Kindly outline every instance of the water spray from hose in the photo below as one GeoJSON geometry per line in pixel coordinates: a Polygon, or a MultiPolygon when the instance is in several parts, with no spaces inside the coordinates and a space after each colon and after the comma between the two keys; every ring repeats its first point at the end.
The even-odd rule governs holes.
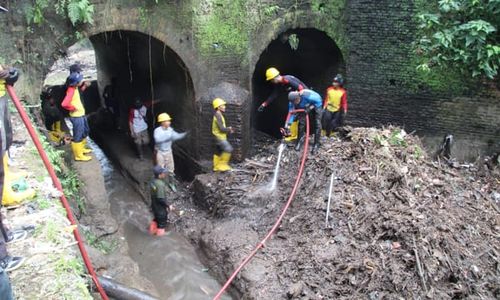
{"type": "Polygon", "coordinates": [[[281,158],[282,158],[282,154],[284,150],[286,147],[284,143],[281,143],[279,147],[278,148],[278,157],[277,162],[275,167],[274,172],[273,178],[271,184],[269,188],[269,191],[273,192],[276,188],[279,171],[281,158]]]}

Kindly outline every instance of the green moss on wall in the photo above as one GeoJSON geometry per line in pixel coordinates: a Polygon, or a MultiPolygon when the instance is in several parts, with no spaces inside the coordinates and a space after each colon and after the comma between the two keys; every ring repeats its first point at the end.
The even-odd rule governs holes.
{"type": "Polygon", "coordinates": [[[311,0],[311,10],[315,13],[319,14],[317,26],[319,28],[324,28],[326,33],[333,39],[337,45],[344,55],[344,60],[348,52],[348,47],[345,30],[345,25],[346,21],[344,18],[345,0],[329,0],[331,1],[323,0],[311,0]]]}
{"type": "Polygon", "coordinates": [[[248,45],[249,37],[249,33],[251,29],[247,7],[247,0],[199,0],[193,6],[195,10],[194,29],[197,43],[202,55],[208,55],[216,53],[230,54],[243,57],[248,45]]]}
{"type": "Polygon", "coordinates": [[[408,66],[401,71],[407,76],[404,84],[410,91],[417,92],[423,89],[442,94],[445,93],[451,96],[461,95],[476,83],[468,79],[459,72],[461,71],[451,68],[443,68],[437,69],[432,72],[426,72],[417,70],[417,66],[421,64],[420,58],[416,55],[414,53],[408,62],[408,66]]]}

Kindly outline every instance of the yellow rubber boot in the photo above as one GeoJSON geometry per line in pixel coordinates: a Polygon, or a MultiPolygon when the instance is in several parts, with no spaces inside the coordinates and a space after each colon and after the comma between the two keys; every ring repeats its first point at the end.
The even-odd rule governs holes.
{"type": "Polygon", "coordinates": [[[51,141],[57,144],[60,144],[62,139],[64,138],[64,132],[54,131],[49,131],[49,133],[48,133],[50,141],[51,141]]]}
{"type": "Polygon", "coordinates": [[[56,121],[52,126],[52,130],[55,131],[60,132],[64,132],[61,129],[61,121],[56,121]]]}
{"type": "Polygon", "coordinates": [[[71,147],[73,152],[74,158],[77,161],[88,161],[92,159],[92,157],[90,156],[85,155],[83,152],[83,141],[79,142],[73,142],[71,143],[71,147]]]}
{"type": "Polygon", "coordinates": [[[82,141],[83,147],[82,147],[84,155],[85,154],[87,154],[92,152],[92,149],[88,148],[87,145],[87,138],[84,138],[82,141]]]}
{"type": "Polygon", "coordinates": [[[22,177],[26,177],[27,176],[26,172],[11,172],[8,165],[8,156],[6,152],[3,158],[4,176],[5,184],[7,184],[7,182],[14,181],[22,177]]]}
{"type": "Polygon", "coordinates": [[[2,205],[6,206],[10,206],[15,205],[22,203],[25,199],[30,199],[34,197],[35,195],[35,190],[31,188],[29,188],[23,191],[14,191],[12,188],[11,182],[6,181],[4,183],[2,199],[2,205]]]}
{"type": "Polygon", "coordinates": [[[323,130],[322,128],[321,132],[321,136],[326,136],[326,130],[323,130]]]}
{"type": "Polygon", "coordinates": [[[298,121],[294,121],[291,125],[290,127],[290,131],[291,135],[290,136],[285,138],[285,141],[293,141],[297,139],[298,133],[298,121]]]}
{"type": "Polygon", "coordinates": [[[220,160],[218,166],[217,171],[222,171],[222,172],[231,170],[231,168],[228,163],[231,157],[231,153],[225,152],[223,152],[220,157],[220,160]]]}
{"type": "Polygon", "coordinates": [[[213,157],[213,171],[219,171],[218,169],[220,161],[220,156],[216,154],[214,154],[213,157]]]}

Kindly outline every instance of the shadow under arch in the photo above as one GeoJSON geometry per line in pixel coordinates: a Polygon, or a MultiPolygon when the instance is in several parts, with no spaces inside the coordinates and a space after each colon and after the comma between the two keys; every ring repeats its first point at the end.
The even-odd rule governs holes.
{"type": "Polygon", "coordinates": [[[265,70],[270,67],[276,67],[282,75],[292,75],[300,79],[309,87],[323,96],[325,90],[337,73],[345,73],[345,63],[341,51],[334,41],[324,32],[313,28],[298,28],[284,31],[275,38],[260,55],[255,67],[252,79],[253,107],[252,122],[255,129],[280,138],[279,128],[283,126],[288,108],[287,94],[284,89],[268,108],[263,112],[256,112],[257,107],[272,93],[274,86],[265,80],[265,70]],[[294,38],[298,42],[297,49],[292,48],[294,38]]]}
{"type": "Polygon", "coordinates": [[[161,112],[167,112],[172,118],[172,126],[177,132],[189,131],[190,135],[178,143],[174,150],[174,154],[176,162],[176,172],[184,178],[189,178],[193,176],[188,166],[192,165],[197,158],[196,137],[197,130],[195,110],[195,96],[192,78],[185,64],[178,54],[160,40],[150,35],[135,31],[117,30],[98,33],[89,37],[95,51],[98,82],[101,96],[104,88],[114,79],[115,85],[114,93],[118,103],[120,114],[120,126],[125,133],[128,129],[128,115],[135,98],[140,98],[145,102],[151,102],[155,104],[149,110],[146,120],[148,124],[151,138],[154,129],[158,124],[155,119],[161,112]]]}

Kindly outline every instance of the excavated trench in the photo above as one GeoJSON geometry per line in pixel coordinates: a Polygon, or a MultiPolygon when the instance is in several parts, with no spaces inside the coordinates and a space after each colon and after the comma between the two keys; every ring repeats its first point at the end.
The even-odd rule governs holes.
{"type": "MultiPolygon", "coordinates": [[[[301,80],[309,87],[322,95],[334,76],[345,71],[345,63],[341,52],[333,40],[323,32],[315,29],[293,29],[282,33],[278,38],[271,42],[261,55],[255,67],[252,80],[253,101],[254,111],[271,93],[274,86],[265,80],[265,70],[270,67],[276,67],[282,75],[293,75],[301,80]]],[[[283,125],[288,109],[287,93],[283,90],[277,99],[263,112],[254,114],[253,119],[254,128],[276,137],[280,137],[279,129],[283,125]]]]}
{"type": "MultiPolygon", "coordinates": [[[[219,289],[219,285],[215,279],[209,275],[208,270],[199,259],[196,249],[189,243],[183,235],[175,230],[175,225],[179,220],[179,216],[170,215],[170,232],[165,236],[160,238],[150,236],[147,232],[147,226],[152,217],[149,206],[141,199],[141,195],[137,193],[124,176],[120,175],[120,166],[115,167],[100,149],[95,149],[95,155],[100,162],[110,207],[111,214],[123,230],[123,236],[128,246],[128,254],[138,265],[140,274],[152,282],[156,289],[160,299],[205,299],[219,289]]],[[[230,299],[228,296],[223,299],[230,299]]]]}

